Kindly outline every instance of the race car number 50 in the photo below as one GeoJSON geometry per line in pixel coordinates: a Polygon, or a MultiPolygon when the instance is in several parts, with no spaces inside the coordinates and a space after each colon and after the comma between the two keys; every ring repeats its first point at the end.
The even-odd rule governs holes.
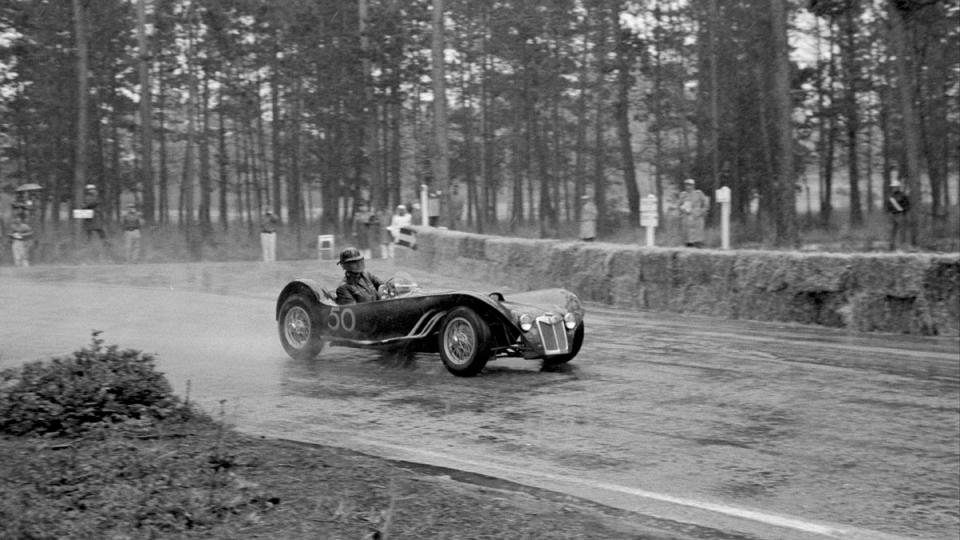
{"type": "Polygon", "coordinates": [[[329,315],[327,323],[329,328],[333,330],[337,330],[341,329],[348,332],[352,332],[355,328],[356,320],[354,313],[350,308],[346,308],[334,307],[329,315]]]}

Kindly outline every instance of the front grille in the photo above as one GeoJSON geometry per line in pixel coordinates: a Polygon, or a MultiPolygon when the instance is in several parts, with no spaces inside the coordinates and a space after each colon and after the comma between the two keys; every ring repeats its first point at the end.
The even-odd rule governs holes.
{"type": "Polygon", "coordinates": [[[566,333],[562,319],[554,316],[542,316],[537,318],[536,322],[544,349],[544,353],[548,355],[560,354],[568,352],[568,345],[566,333]]]}

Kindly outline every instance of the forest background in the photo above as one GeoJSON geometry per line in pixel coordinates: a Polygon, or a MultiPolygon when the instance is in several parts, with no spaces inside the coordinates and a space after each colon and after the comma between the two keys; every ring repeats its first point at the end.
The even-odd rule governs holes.
{"type": "Polygon", "coordinates": [[[254,235],[261,211],[272,208],[298,236],[345,231],[361,199],[381,210],[416,201],[421,184],[447,198],[454,183],[464,186],[466,228],[483,233],[560,235],[579,219],[581,194],[597,202],[601,237],[639,227],[640,198],[655,193],[662,218],[683,178],[692,177],[711,198],[720,185],[732,188],[734,221],[767,246],[798,247],[806,230],[817,230],[822,238],[880,222],[890,180],[901,179],[915,201],[909,232],[914,244],[945,237],[956,243],[957,173],[960,169],[960,0],[128,0],[0,0],[0,189],[11,196],[18,185],[34,182],[43,188],[37,219],[54,230],[79,230],[69,218],[87,183],[97,183],[113,221],[131,200],[138,203],[149,226],[174,226],[194,252],[230,228],[254,235]]]}

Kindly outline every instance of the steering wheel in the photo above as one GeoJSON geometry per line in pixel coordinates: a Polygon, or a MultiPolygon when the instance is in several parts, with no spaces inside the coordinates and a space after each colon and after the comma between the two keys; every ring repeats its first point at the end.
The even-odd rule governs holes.
{"type": "Polygon", "coordinates": [[[395,298],[398,294],[396,285],[394,282],[393,278],[392,278],[381,284],[378,288],[378,293],[381,299],[395,298]]]}

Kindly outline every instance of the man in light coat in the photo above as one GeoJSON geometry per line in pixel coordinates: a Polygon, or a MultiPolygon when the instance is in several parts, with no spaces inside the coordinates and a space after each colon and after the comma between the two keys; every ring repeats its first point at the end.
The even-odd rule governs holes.
{"type": "Polygon", "coordinates": [[[679,194],[678,207],[680,213],[685,245],[698,248],[703,247],[705,240],[705,220],[708,207],[708,199],[704,193],[696,188],[694,179],[685,179],[684,184],[684,190],[679,194]]]}
{"type": "Polygon", "coordinates": [[[587,242],[595,241],[596,235],[597,208],[590,195],[583,195],[581,198],[582,204],[579,225],[579,234],[580,240],[587,242]]]}

